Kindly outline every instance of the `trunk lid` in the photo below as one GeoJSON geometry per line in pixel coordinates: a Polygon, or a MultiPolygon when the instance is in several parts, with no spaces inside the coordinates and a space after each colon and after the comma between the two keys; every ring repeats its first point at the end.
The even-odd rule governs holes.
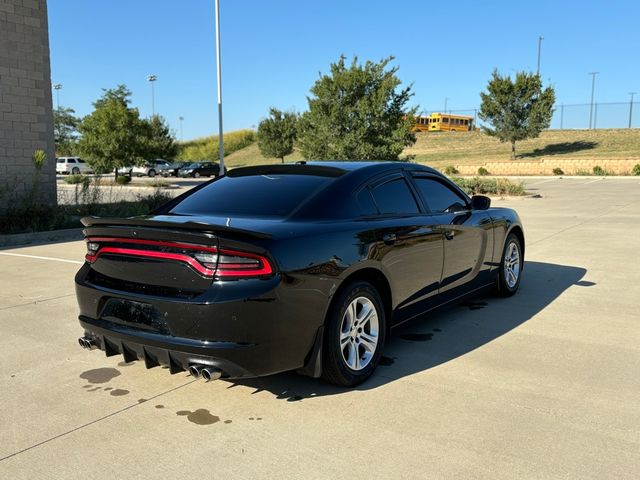
{"type": "MultiPolygon", "coordinates": [[[[215,278],[222,276],[234,277],[247,276],[248,271],[260,275],[272,274],[271,263],[264,256],[265,251],[256,244],[270,237],[268,233],[217,223],[222,220],[217,218],[169,215],[119,219],[88,217],[82,218],[88,251],[86,258],[92,269],[87,279],[98,286],[115,290],[159,296],[194,297],[201,293],[211,285],[215,278]],[[225,239],[221,247],[220,235],[224,235],[225,239]]],[[[252,222],[244,222],[244,226],[250,227],[252,222]]]]}

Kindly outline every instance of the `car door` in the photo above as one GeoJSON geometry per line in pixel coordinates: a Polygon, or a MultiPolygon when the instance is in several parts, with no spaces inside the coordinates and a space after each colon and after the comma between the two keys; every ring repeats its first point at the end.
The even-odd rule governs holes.
{"type": "Polygon", "coordinates": [[[379,227],[374,230],[375,246],[373,250],[388,274],[394,298],[395,309],[394,324],[424,312],[436,302],[444,255],[442,234],[426,213],[402,173],[384,176],[367,187],[378,213],[374,224],[379,223],[379,227]]]}
{"type": "Polygon", "coordinates": [[[486,211],[475,211],[471,209],[469,199],[446,180],[440,177],[421,174],[413,174],[413,184],[430,211],[436,228],[442,233],[444,240],[444,260],[439,292],[442,302],[491,282],[490,271],[492,267],[494,242],[492,220],[486,211]]]}

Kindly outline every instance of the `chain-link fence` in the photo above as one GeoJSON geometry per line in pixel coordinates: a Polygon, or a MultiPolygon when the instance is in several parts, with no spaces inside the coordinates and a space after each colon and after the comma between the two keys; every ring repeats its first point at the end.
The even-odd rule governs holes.
{"type": "MultiPolygon", "coordinates": [[[[620,102],[585,104],[555,104],[550,129],[586,129],[633,128],[640,128],[640,102],[636,101],[632,102],[620,102]]],[[[475,117],[475,125],[482,126],[483,122],[478,117],[479,108],[471,108],[467,109],[447,109],[446,113],[475,117]]],[[[421,111],[422,116],[437,112],[445,113],[441,110],[421,111]]]]}

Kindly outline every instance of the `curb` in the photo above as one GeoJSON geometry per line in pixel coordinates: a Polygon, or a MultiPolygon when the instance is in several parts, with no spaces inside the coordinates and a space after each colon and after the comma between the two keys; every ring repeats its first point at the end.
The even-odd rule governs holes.
{"type": "Polygon", "coordinates": [[[36,232],[16,234],[6,234],[0,235],[0,247],[10,247],[14,246],[42,244],[51,243],[82,240],[83,238],[82,228],[74,228],[72,229],[66,229],[41,232],[36,232]]]}

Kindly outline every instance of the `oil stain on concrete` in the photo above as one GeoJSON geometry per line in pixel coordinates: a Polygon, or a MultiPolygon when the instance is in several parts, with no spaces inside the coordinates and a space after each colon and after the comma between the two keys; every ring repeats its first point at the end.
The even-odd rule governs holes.
{"type": "Polygon", "coordinates": [[[114,368],[100,368],[96,369],[90,370],[84,372],[80,374],[80,378],[87,380],[90,384],[101,384],[106,383],[121,375],[120,371],[114,368]]]}
{"type": "Polygon", "coordinates": [[[198,409],[194,411],[183,410],[176,412],[176,415],[181,416],[186,416],[188,421],[195,424],[200,425],[209,425],[214,424],[220,421],[220,417],[213,415],[206,409],[198,409]]]}

